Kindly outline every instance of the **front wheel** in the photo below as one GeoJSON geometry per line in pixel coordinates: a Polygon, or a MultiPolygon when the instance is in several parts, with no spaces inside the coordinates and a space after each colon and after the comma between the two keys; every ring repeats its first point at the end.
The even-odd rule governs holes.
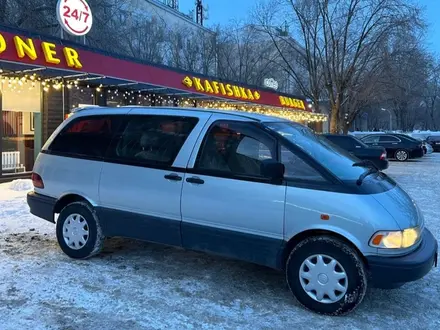
{"type": "Polygon", "coordinates": [[[399,161],[403,162],[408,160],[409,159],[409,155],[407,151],[405,150],[397,150],[395,154],[395,158],[399,161]]]}
{"type": "Polygon", "coordinates": [[[59,245],[63,252],[70,257],[76,259],[85,259],[99,253],[103,245],[104,239],[97,215],[91,206],[85,202],[74,202],[63,208],[58,218],[56,225],[56,232],[59,245]]]}
{"type": "Polygon", "coordinates": [[[367,276],[363,262],[356,251],[350,246],[341,240],[330,236],[316,236],[307,238],[298,244],[291,252],[286,265],[286,275],[288,286],[298,301],[306,308],[320,314],[331,315],[340,315],[348,313],[356,308],[364,298],[367,287],[367,276]]]}

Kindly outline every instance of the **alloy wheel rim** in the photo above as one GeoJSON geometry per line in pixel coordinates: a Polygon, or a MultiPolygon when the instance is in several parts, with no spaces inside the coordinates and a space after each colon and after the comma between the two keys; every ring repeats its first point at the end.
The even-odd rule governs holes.
{"type": "Polygon", "coordinates": [[[334,258],[330,256],[322,254],[309,256],[301,265],[299,271],[299,278],[302,287],[309,297],[318,302],[326,304],[334,303],[342,299],[346,293],[348,288],[348,277],[345,270],[339,262],[334,258]]]}
{"type": "Polygon", "coordinates": [[[79,214],[70,214],[66,219],[63,225],[63,235],[64,241],[68,247],[74,250],[79,250],[85,246],[89,238],[89,227],[87,222],[84,217],[79,214]]]}
{"type": "Polygon", "coordinates": [[[403,161],[404,159],[405,161],[407,157],[407,153],[404,151],[398,151],[397,154],[397,159],[403,161]]]}

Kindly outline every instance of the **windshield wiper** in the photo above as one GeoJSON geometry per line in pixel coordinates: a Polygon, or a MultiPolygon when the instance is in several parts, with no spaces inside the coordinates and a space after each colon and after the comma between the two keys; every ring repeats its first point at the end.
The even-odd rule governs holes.
{"type": "Polygon", "coordinates": [[[365,178],[370,175],[374,173],[376,173],[379,171],[375,168],[373,167],[369,167],[368,170],[361,174],[356,182],[358,186],[359,185],[360,186],[365,178]]]}
{"type": "Polygon", "coordinates": [[[356,182],[357,185],[361,185],[364,179],[368,176],[374,173],[379,172],[379,169],[372,161],[368,160],[362,160],[364,161],[357,162],[352,165],[352,166],[357,167],[355,166],[362,167],[368,167],[368,170],[361,174],[356,182]]]}

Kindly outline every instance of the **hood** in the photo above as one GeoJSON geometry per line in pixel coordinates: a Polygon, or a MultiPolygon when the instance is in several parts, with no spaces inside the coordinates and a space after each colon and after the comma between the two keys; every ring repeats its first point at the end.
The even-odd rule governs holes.
{"type": "Polygon", "coordinates": [[[423,226],[423,217],[415,201],[397,184],[394,188],[383,193],[375,194],[372,195],[396,221],[402,230],[407,228],[419,226],[423,226]]]}

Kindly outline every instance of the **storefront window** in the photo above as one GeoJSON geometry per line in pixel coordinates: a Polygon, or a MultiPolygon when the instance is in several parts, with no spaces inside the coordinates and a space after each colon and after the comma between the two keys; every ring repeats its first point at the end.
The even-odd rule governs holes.
{"type": "Polygon", "coordinates": [[[1,155],[1,167],[3,175],[32,171],[35,159],[41,147],[41,102],[40,88],[39,84],[31,83],[19,83],[11,84],[6,82],[1,85],[2,101],[2,105],[0,115],[2,120],[1,131],[2,142],[1,155]]]}

